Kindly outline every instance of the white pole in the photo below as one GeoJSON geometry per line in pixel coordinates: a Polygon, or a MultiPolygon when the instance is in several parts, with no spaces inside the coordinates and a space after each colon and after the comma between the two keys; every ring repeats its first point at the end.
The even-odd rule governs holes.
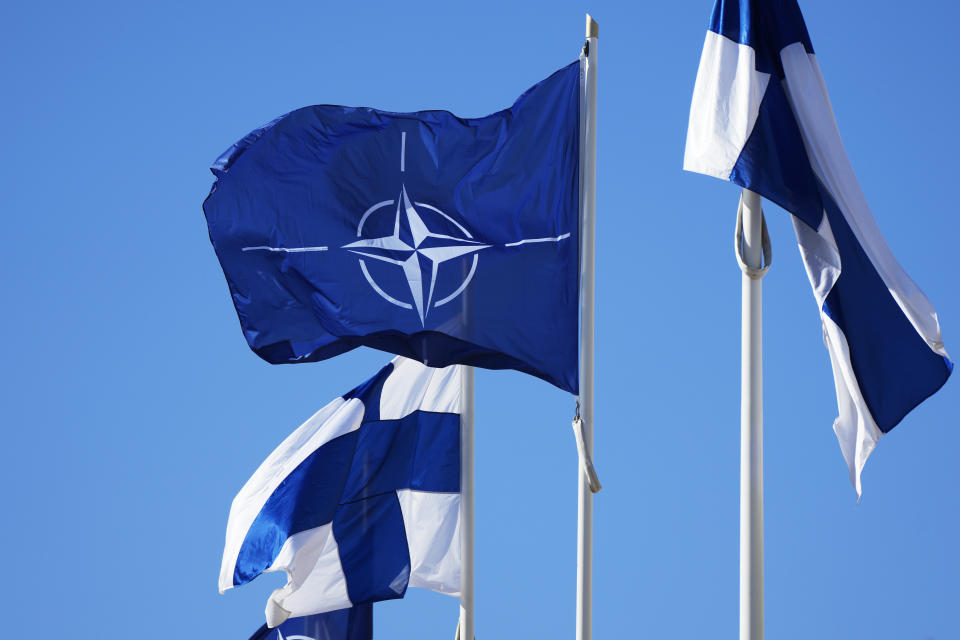
{"type": "MultiPolygon", "coordinates": [[[[741,430],[740,519],[740,640],[764,640],[763,504],[763,400],[762,377],[762,286],[760,277],[750,277],[745,270],[742,276],[741,430]]],[[[762,261],[762,221],[761,196],[744,188],[742,193],[743,245],[741,256],[747,267],[760,270],[762,261]]]]}
{"type": "MultiPolygon", "coordinates": [[[[597,97],[598,25],[588,13],[586,17],[586,41],[584,54],[581,58],[583,85],[581,117],[580,161],[581,261],[579,380],[579,396],[586,454],[592,457],[594,422],[594,306],[595,248],[596,109],[597,97]]],[[[593,494],[582,466],[578,463],[578,536],[577,581],[576,640],[590,640],[592,636],[592,570],[593,494]]]]}
{"type": "Polygon", "coordinates": [[[460,640],[474,640],[474,495],[474,367],[463,366],[461,396],[461,504],[460,508],[461,544],[461,587],[459,633],[460,640]]]}

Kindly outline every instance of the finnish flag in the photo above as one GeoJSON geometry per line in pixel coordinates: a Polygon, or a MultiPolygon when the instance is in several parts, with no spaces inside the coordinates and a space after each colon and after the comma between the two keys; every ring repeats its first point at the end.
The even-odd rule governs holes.
{"type": "Polygon", "coordinates": [[[219,581],[220,592],[247,582],[264,572],[286,571],[288,583],[271,594],[266,607],[267,625],[272,628],[290,618],[342,609],[365,603],[403,597],[408,586],[419,587],[460,597],[460,430],[461,366],[434,369],[399,356],[367,382],[327,405],[294,431],[260,466],[232,502],[219,581]]]}
{"type": "Polygon", "coordinates": [[[717,0],[705,41],[691,107],[683,168],[727,180],[758,193],[791,213],[799,245],[822,320],[824,338],[832,363],[840,414],[833,425],[858,495],[863,465],[882,435],[896,426],[907,413],[942,386],[953,368],[942,341],[937,313],[922,292],[898,264],[879,231],[844,150],[823,78],[801,13],[795,0],[717,0]]]}

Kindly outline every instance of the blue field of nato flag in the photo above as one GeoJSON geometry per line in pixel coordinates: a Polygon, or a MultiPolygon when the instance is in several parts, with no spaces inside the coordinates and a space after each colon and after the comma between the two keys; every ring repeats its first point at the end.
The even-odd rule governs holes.
{"type": "Polygon", "coordinates": [[[271,628],[264,623],[248,640],[373,640],[373,611],[370,603],[327,613],[289,619],[275,628],[271,628]]]}
{"type": "Polygon", "coordinates": [[[401,598],[409,587],[419,587],[459,597],[461,569],[460,528],[460,413],[462,368],[456,365],[436,370],[412,360],[397,357],[370,380],[324,407],[289,436],[265,460],[232,501],[219,580],[220,592],[246,583],[265,572],[286,572],[287,584],[271,593],[266,608],[266,622],[271,629],[292,618],[340,610],[371,602],[401,598]]]}
{"type": "Polygon", "coordinates": [[[580,63],[572,63],[528,90],[510,108],[482,118],[464,119],[444,111],[402,113],[324,105],[298,109],[253,132],[228,149],[211,167],[216,179],[203,205],[209,231],[249,346],[270,364],[320,361],[364,345],[441,367],[456,363],[495,369],[514,369],[535,375],[569,392],[577,393],[579,149],[580,63]]]}
{"type": "Polygon", "coordinates": [[[814,291],[833,368],[839,414],[833,426],[859,495],[863,465],[882,435],[892,429],[913,408],[943,386],[953,368],[942,341],[937,314],[928,299],[898,264],[881,234],[858,183],[842,143],[821,72],[801,12],[795,0],[718,0],[715,5],[700,63],[689,120],[684,168],[734,182],[776,203],[791,213],[801,253],[814,291]]]}

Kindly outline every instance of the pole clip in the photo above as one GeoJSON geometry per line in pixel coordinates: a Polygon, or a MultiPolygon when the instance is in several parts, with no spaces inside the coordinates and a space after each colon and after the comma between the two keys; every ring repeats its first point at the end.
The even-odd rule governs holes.
{"type": "Polygon", "coordinates": [[[761,224],[762,267],[758,268],[747,266],[743,256],[743,197],[741,192],[736,221],[735,240],[735,253],[738,264],[744,274],[751,279],[756,280],[762,279],[769,269],[772,263],[772,248],[762,207],[760,212],[761,224]]]}

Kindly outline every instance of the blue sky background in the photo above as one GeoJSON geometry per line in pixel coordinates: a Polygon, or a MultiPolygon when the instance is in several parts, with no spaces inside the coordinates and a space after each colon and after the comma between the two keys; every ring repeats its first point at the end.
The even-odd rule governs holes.
{"type": "MultiPolygon", "coordinates": [[[[229,501],[264,457],[309,415],[377,370],[390,356],[363,349],[323,363],[278,367],[261,362],[246,348],[199,207],[213,180],[206,167],[246,132],[296,107],[317,103],[372,106],[395,111],[442,108],[469,117],[505,108],[525,89],[578,56],[587,9],[601,23],[596,464],[605,489],[596,498],[595,637],[600,638],[736,638],[738,620],[739,272],[731,249],[738,191],[732,184],[680,171],[688,110],[711,2],[503,2],[479,3],[134,3],[4,3],[0,9],[1,220],[0,411],[3,438],[0,492],[4,637],[244,639],[261,624],[264,599],[283,579],[270,575],[220,597],[216,584],[229,501]]],[[[954,379],[881,441],[864,472],[865,495],[859,506],[831,427],[836,411],[833,381],[816,309],[786,213],[766,207],[776,257],[765,284],[766,590],[768,638],[947,639],[960,637],[960,502],[957,498],[960,389],[954,379]]],[[[849,154],[879,223],[898,258],[939,310],[947,349],[960,354],[956,153],[959,141],[956,30],[960,9],[952,3],[806,0],[803,8],[849,154]]],[[[577,461],[570,425],[574,399],[543,382],[515,373],[477,372],[477,638],[572,638],[574,617],[577,461]]],[[[451,639],[458,609],[455,599],[412,589],[405,599],[376,607],[376,635],[381,639],[451,639]]]]}

